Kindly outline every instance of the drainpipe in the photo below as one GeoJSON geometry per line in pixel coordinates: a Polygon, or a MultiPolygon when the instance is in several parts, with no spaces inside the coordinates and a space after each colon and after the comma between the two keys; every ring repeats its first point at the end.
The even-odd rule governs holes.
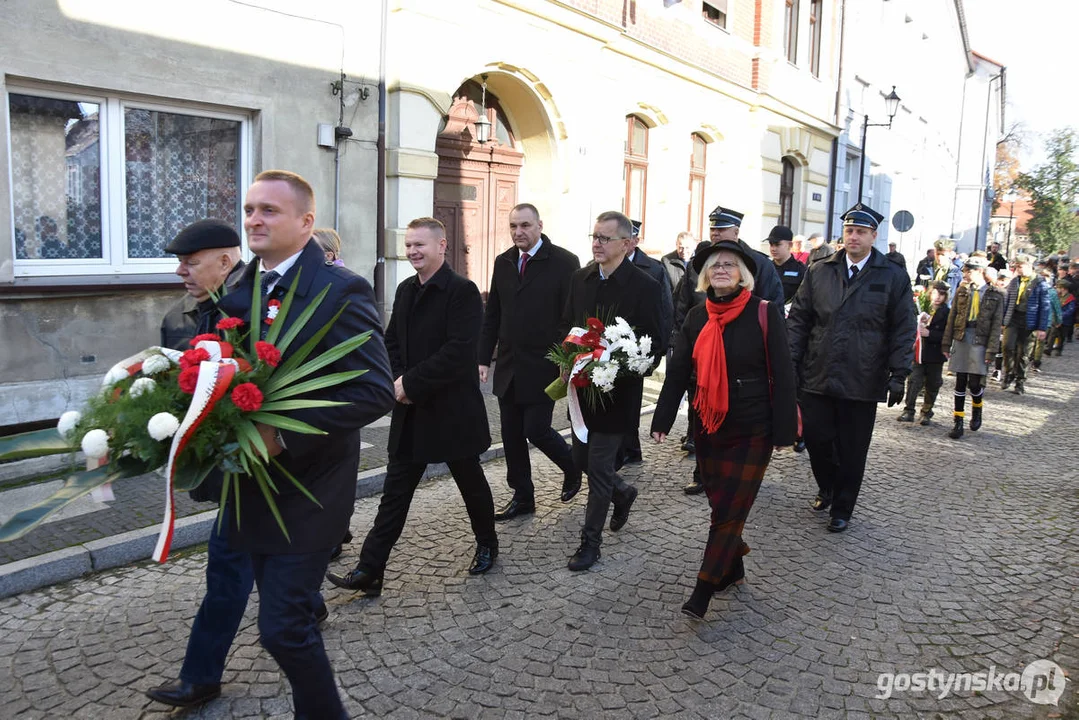
{"type": "Polygon", "coordinates": [[[381,7],[380,47],[378,90],[378,130],[376,147],[377,157],[376,201],[376,262],[373,275],[374,292],[380,319],[385,320],[386,211],[386,134],[387,100],[386,63],[388,0],[382,0],[381,7]]]}
{"type": "MultiPolygon", "coordinates": [[[[832,160],[829,179],[829,196],[826,223],[825,242],[830,243],[832,238],[835,208],[835,193],[837,185],[837,176],[839,144],[839,140],[837,136],[832,142],[832,160]]],[[[840,4],[840,35],[839,58],[837,74],[837,86],[834,105],[834,125],[839,126],[839,115],[841,100],[845,38],[845,16],[846,0],[842,0],[840,4]]]]}

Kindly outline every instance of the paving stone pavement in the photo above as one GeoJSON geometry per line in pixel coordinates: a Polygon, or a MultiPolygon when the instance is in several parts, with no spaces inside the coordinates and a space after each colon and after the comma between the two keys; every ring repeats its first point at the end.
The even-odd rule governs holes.
{"type": "MultiPolygon", "coordinates": [[[[462,504],[452,482],[429,481],[418,491],[404,535],[391,559],[382,598],[365,599],[331,588],[324,592],[332,614],[323,634],[352,717],[429,718],[1078,718],[1075,675],[1079,665],[1079,534],[1079,484],[1074,461],[1079,418],[1079,353],[1051,360],[1022,397],[992,389],[986,395],[986,426],[958,442],[947,439],[945,421],[928,428],[895,423],[896,410],[880,406],[865,484],[849,532],[831,535],[807,503],[815,490],[805,455],[777,453],[745,529],[747,583],[716,598],[705,622],[695,623],[677,613],[693,582],[707,530],[707,501],[680,493],[691,467],[673,443],[645,446],[646,462],[624,473],[641,491],[626,528],[605,535],[602,560],[588,573],[571,574],[564,565],[576,546],[585,499],[559,504],[557,470],[536,454],[538,514],[500,526],[501,557],[491,574],[471,579],[465,572],[473,546],[462,504]],[[1015,691],[959,692],[940,699],[927,693],[901,692],[876,700],[880,673],[1020,671],[1036,659],[1052,659],[1072,676],[1059,706],[1034,705],[1015,691]]],[[[202,592],[203,551],[187,551],[163,566],[146,564],[104,573],[0,601],[0,716],[24,718],[291,718],[286,681],[256,640],[254,598],[229,660],[223,697],[199,710],[169,714],[143,697],[142,690],[174,676],[182,659],[189,625],[202,592]]],[[[358,501],[352,529],[362,536],[373,520],[377,498],[358,501]]],[[[497,503],[508,499],[501,460],[486,465],[497,503]]],[[[353,544],[337,564],[354,563],[359,547],[353,544]]]]}

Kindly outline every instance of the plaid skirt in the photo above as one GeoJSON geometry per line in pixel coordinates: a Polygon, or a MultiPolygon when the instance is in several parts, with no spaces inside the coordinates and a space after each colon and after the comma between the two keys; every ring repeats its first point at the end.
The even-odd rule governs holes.
{"type": "Polygon", "coordinates": [[[748,429],[748,433],[733,436],[723,432],[711,434],[698,431],[696,435],[696,455],[701,477],[712,510],[711,521],[704,555],[698,578],[702,581],[723,587],[741,578],[742,557],[751,551],[742,538],[744,524],[756,498],[773,452],[772,439],[764,425],[748,429]]]}

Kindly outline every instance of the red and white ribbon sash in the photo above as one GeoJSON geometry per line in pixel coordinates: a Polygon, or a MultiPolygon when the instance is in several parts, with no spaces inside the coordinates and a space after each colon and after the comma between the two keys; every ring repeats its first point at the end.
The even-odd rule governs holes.
{"type": "MultiPolygon", "coordinates": [[[[588,443],[588,429],[584,421],[577,389],[572,380],[584,370],[586,366],[594,360],[601,360],[607,353],[607,342],[601,335],[598,347],[591,352],[583,352],[576,355],[569,377],[568,398],[569,412],[573,433],[581,443],[588,443]]],[[[585,346],[589,345],[583,339],[588,330],[583,328],[574,327],[562,342],[585,346]]]]}

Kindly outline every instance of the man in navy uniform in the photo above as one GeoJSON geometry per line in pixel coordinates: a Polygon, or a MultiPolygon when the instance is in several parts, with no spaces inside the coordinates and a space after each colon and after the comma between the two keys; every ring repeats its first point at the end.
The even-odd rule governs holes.
{"type": "Polygon", "coordinates": [[[789,227],[778,225],[771,230],[767,239],[771,256],[778,272],[783,290],[783,300],[784,304],[790,303],[802,281],[807,268],[805,264],[799,261],[792,255],[791,248],[793,234],[789,227]]]}
{"type": "Polygon", "coordinates": [[[911,372],[916,325],[916,311],[906,271],[872,247],[883,216],[860,202],[844,214],[844,247],[826,259],[811,265],[794,299],[787,321],[791,353],[800,387],[799,399],[804,419],[804,437],[819,491],[811,506],[816,510],[832,509],[828,530],[839,533],[847,529],[861,486],[878,403],[887,398],[889,408],[903,399],[906,378],[911,372]]]}

